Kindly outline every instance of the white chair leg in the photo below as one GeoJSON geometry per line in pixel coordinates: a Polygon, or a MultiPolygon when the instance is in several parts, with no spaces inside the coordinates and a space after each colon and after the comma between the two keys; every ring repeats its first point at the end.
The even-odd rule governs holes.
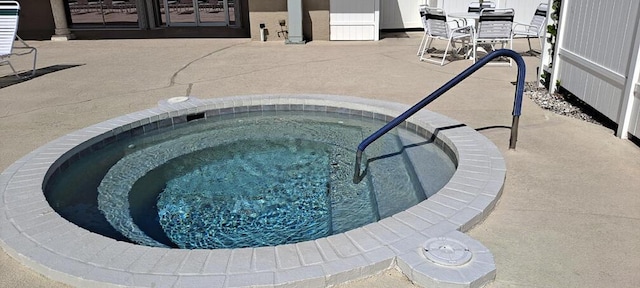
{"type": "Polygon", "coordinates": [[[434,39],[435,38],[427,37],[426,42],[420,54],[420,61],[424,61],[428,59],[426,59],[425,60],[424,55],[426,51],[428,54],[428,50],[429,50],[434,39]]]}
{"type": "Polygon", "coordinates": [[[424,61],[424,55],[429,46],[431,42],[431,41],[430,37],[429,39],[426,39],[426,42],[423,48],[420,52],[420,56],[419,60],[422,61],[424,61]]]}
{"type": "Polygon", "coordinates": [[[477,52],[476,54],[477,48],[477,40],[476,42],[474,38],[472,48],[473,62],[475,63],[477,60],[477,52]]]}
{"type": "MultiPolygon", "coordinates": [[[[510,39],[509,42],[509,49],[512,50],[513,50],[513,39],[510,39]]],[[[512,64],[513,60],[510,56],[509,58],[509,67],[512,67],[512,64]]]]}
{"type": "Polygon", "coordinates": [[[417,52],[417,56],[420,56],[422,50],[425,49],[424,45],[426,45],[427,32],[425,31],[423,34],[419,47],[417,52]]]}
{"type": "Polygon", "coordinates": [[[542,55],[544,47],[543,45],[544,37],[538,37],[540,45],[540,50],[541,48],[540,52],[542,55]]]}
{"type": "Polygon", "coordinates": [[[450,45],[451,47],[451,43],[452,39],[450,38],[449,38],[446,48],[444,52],[442,60],[440,64],[442,66],[444,65],[445,59],[447,55],[450,45]]]}

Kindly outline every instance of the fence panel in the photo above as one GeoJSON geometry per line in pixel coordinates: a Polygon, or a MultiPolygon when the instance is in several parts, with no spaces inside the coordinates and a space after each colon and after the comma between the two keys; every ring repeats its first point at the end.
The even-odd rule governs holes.
{"type": "Polygon", "coordinates": [[[639,32],[640,14],[640,1],[612,0],[608,1],[594,0],[563,0],[561,15],[551,80],[552,88],[558,83],[563,87],[619,125],[618,136],[625,138],[628,132],[638,137],[638,120],[638,96],[634,91],[637,82],[640,60],[638,53],[640,46],[639,32]]]}

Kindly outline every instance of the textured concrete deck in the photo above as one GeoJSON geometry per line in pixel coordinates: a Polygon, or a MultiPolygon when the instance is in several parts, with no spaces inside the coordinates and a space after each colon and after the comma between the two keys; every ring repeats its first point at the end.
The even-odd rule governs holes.
{"type": "MultiPolygon", "coordinates": [[[[413,104],[470,65],[468,61],[457,61],[443,67],[418,61],[415,55],[420,35],[400,33],[377,42],[315,42],[300,46],[288,46],[281,43],[256,43],[245,40],[199,39],[36,42],[31,44],[39,48],[39,66],[48,73],[28,81],[0,89],[1,171],[31,151],[60,136],[111,118],[152,107],[160,100],[176,96],[193,95],[203,99],[225,96],[274,93],[315,93],[348,95],[413,104]],[[63,65],[80,65],[68,69],[63,65]]],[[[502,128],[481,129],[481,133],[493,141],[504,154],[507,164],[507,180],[501,201],[485,222],[472,229],[468,234],[489,248],[496,258],[497,274],[493,287],[535,286],[546,287],[629,287],[639,285],[640,277],[635,271],[640,270],[640,193],[640,148],[629,141],[615,138],[612,130],[546,112],[525,99],[517,151],[507,151],[509,130],[502,128]]],[[[474,128],[509,126],[516,68],[486,67],[430,105],[429,109],[456,119],[474,128]]],[[[63,285],[44,278],[2,253],[0,257],[0,286],[63,287],[63,285]]],[[[348,287],[410,287],[411,283],[393,270],[377,276],[347,284],[348,287]]],[[[538,58],[526,57],[529,81],[533,79],[538,58]]],[[[516,51],[525,50],[526,42],[516,44],[516,51]]],[[[2,66],[0,73],[8,73],[8,67],[2,66]]],[[[12,79],[2,78],[0,87],[12,79]]]]}

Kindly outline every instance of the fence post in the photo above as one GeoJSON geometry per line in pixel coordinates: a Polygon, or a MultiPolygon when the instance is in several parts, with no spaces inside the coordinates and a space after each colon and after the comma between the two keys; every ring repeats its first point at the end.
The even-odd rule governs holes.
{"type": "Polygon", "coordinates": [[[562,80],[559,77],[560,59],[560,55],[562,51],[565,29],[562,21],[566,21],[567,16],[567,9],[570,5],[571,0],[563,0],[560,9],[557,26],[557,31],[556,38],[555,49],[552,62],[551,73],[549,82],[549,92],[554,93],[558,87],[557,86],[558,80],[562,80]]]}
{"type": "MultiPolygon", "coordinates": [[[[640,75],[640,19],[636,15],[635,20],[635,38],[631,45],[629,63],[628,69],[626,72],[626,77],[623,92],[621,99],[620,107],[618,112],[619,118],[617,119],[618,127],[616,132],[616,136],[622,139],[627,139],[632,115],[635,97],[635,87],[640,75]]],[[[640,6],[635,14],[640,16],[640,6]]]]}

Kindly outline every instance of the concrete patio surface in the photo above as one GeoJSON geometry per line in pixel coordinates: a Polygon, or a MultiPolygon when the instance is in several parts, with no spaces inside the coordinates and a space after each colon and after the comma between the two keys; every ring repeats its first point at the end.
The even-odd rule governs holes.
{"type": "MultiPolygon", "coordinates": [[[[28,42],[38,48],[38,77],[17,84],[6,65],[0,67],[0,170],[4,169],[29,152],[67,133],[125,114],[153,107],[161,100],[188,95],[203,99],[236,95],[280,93],[313,93],[345,95],[413,104],[432,92],[472,63],[468,60],[459,60],[443,66],[418,61],[416,53],[421,33],[389,33],[380,42],[312,42],[305,45],[287,45],[276,42],[263,43],[242,39],[180,39],[72,41],[68,42],[28,42]]],[[[616,138],[611,129],[558,115],[540,108],[528,99],[524,99],[517,150],[508,150],[513,100],[516,68],[490,66],[483,68],[426,108],[448,116],[477,129],[499,147],[507,163],[507,177],[502,198],[495,209],[484,222],[470,230],[468,234],[489,248],[495,257],[497,276],[491,287],[640,287],[640,154],[640,148],[630,141],[616,138]]],[[[0,287],[67,287],[28,269],[0,250],[0,287]]],[[[413,287],[398,271],[390,270],[375,276],[341,285],[345,287],[413,287]]],[[[527,81],[535,81],[539,58],[526,56],[527,81]]],[[[526,41],[516,41],[515,51],[524,51],[527,47],[526,41]]],[[[19,67],[28,67],[28,56],[13,62],[19,67]]]]}

